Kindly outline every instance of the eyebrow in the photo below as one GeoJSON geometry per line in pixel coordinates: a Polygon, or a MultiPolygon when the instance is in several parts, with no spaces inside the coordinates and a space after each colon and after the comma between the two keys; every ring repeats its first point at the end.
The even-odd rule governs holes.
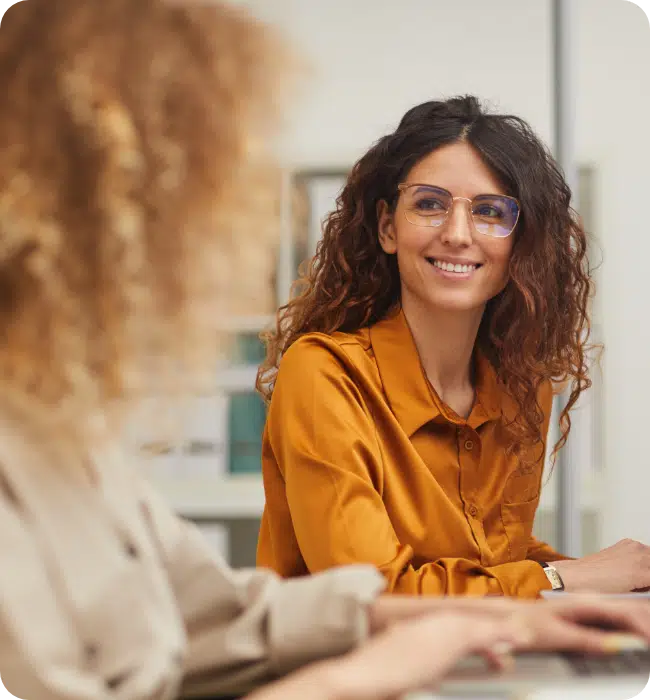
{"type": "MultiPolygon", "coordinates": [[[[424,190],[435,190],[444,193],[453,198],[455,196],[446,189],[439,186],[426,183],[407,183],[409,187],[416,187],[415,192],[416,194],[424,190]]],[[[475,199],[476,197],[487,196],[492,196],[505,197],[509,199],[517,199],[511,195],[505,194],[498,192],[490,192],[486,191],[484,192],[480,192],[470,199],[475,199]]]]}
{"type": "Polygon", "coordinates": [[[409,186],[413,186],[416,188],[415,191],[416,194],[423,190],[435,190],[446,194],[451,197],[453,195],[449,191],[441,187],[434,185],[423,183],[413,183],[409,186]]]}

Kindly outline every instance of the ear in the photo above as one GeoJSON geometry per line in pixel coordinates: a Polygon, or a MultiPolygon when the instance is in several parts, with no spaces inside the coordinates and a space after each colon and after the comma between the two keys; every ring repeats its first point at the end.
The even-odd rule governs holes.
{"type": "Polygon", "coordinates": [[[378,235],[380,244],[383,250],[388,254],[395,254],[397,250],[397,243],[394,225],[394,217],[390,212],[386,200],[381,200],[377,205],[378,235]]]}

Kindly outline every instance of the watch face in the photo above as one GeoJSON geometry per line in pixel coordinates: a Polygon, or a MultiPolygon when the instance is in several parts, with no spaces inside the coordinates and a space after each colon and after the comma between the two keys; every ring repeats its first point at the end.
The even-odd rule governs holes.
{"type": "Polygon", "coordinates": [[[563,585],[561,578],[555,569],[549,567],[544,569],[547,577],[552,585],[553,590],[562,589],[563,585]]]}

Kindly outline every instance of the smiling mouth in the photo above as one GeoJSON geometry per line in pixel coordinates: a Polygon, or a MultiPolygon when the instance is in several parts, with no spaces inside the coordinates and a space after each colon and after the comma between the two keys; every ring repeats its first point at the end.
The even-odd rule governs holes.
{"type": "Polygon", "coordinates": [[[474,263],[464,264],[444,262],[427,256],[426,260],[435,267],[445,272],[460,274],[467,274],[475,271],[481,267],[481,264],[474,263]]]}

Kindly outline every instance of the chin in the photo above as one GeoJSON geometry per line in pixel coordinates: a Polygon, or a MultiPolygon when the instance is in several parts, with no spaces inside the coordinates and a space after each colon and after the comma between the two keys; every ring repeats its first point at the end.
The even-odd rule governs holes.
{"type": "Polygon", "coordinates": [[[486,300],[482,299],[478,299],[474,296],[459,294],[443,294],[432,297],[425,300],[425,304],[433,311],[450,311],[465,312],[481,310],[485,307],[486,300]]]}

